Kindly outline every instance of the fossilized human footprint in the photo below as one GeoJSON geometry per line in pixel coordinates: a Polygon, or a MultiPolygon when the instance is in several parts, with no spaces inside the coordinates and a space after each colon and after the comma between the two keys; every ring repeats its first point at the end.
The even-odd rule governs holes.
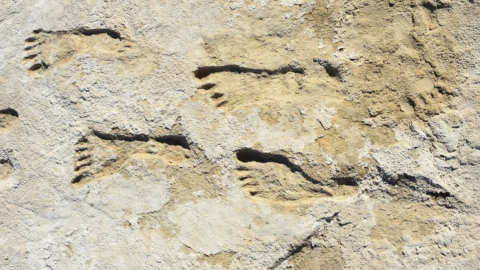
{"type": "Polygon", "coordinates": [[[18,118],[18,114],[15,110],[11,109],[3,109],[5,110],[0,110],[0,134],[6,132],[10,131],[14,127],[16,122],[18,118]]]}
{"type": "Polygon", "coordinates": [[[160,161],[167,166],[175,166],[188,160],[191,154],[188,144],[184,138],[180,136],[173,136],[151,137],[143,135],[121,135],[105,134],[95,132],[83,138],[78,142],[74,160],[74,166],[75,175],[72,184],[80,184],[85,183],[93,179],[107,176],[118,172],[125,167],[129,160],[136,157],[141,158],[152,158],[160,161]]]}
{"type": "Polygon", "coordinates": [[[76,56],[82,54],[86,55],[90,54],[100,59],[107,61],[120,60],[120,64],[128,66],[129,70],[136,72],[140,74],[145,74],[153,70],[156,66],[154,59],[159,54],[153,53],[154,48],[145,49],[132,41],[121,37],[120,33],[114,30],[108,29],[94,29],[81,28],[67,31],[49,31],[41,29],[33,31],[32,35],[25,40],[25,53],[24,60],[28,65],[28,69],[35,78],[43,75],[54,66],[63,66],[74,60],[76,56]]]}
{"type": "Polygon", "coordinates": [[[224,66],[212,66],[200,67],[193,73],[200,82],[199,90],[193,99],[202,101],[214,108],[221,108],[229,112],[240,108],[253,107],[258,107],[262,104],[271,102],[288,101],[295,93],[295,89],[298,89],[297,77],[303,76],[303,68],[288,65],[277,69],[262,69],[248,68],[236,65],[228,65],[224,66]]]}
{"type": "Polygon", "coordinates": [[[236,176],[242,189],[246,191],[253,197],[265,199],[271,201],[303,201],[318,198],[324,196],[344,195],[347,190],[351,193],[355,192],[356,188],[356,183],[352,182],[333,182],[328,185],[312,177],[299,166],[294,164],[285,156],[278,154],[271,154],[249,149],[243,149],[236,152],[237,162],[236,176]]]}
{"type": "Polygon", "coordinates": [[[3,181],[8,179],[13,172],[13,167],[9,160],[5,159],[4,160],[0,159],[0,181],[3,181]]]}

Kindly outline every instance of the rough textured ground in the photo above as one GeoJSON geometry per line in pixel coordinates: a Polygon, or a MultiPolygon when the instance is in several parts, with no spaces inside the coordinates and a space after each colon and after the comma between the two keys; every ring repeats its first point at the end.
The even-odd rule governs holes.
{"type": "Polygon", "coordinates": [[[480,131],[480,20],[479,0],[264,0],[51,1],[0,1],[0,204],[0,269],[480,269],[480,131]]]}

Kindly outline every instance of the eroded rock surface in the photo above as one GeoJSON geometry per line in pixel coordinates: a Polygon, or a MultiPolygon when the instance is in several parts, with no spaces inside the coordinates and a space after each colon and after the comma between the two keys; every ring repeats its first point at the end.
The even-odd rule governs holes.
{"type": "Polygon", "coordinates": [[[0,2],[0,31],[3,41],[0,47],[0,150],[0,254],[0,268],[17,269],[473,269],[480,268],[480,181],[479,85],[480,46],[479,1],[423,0],[246,0],[126,2],[64,1],[46,4],[36,1],[0,2]]]}

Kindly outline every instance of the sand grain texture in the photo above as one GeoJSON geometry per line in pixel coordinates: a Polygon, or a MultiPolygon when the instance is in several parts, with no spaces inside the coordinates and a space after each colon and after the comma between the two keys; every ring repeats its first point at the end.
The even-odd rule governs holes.
{"type": "Polygon", "coordinates": [[[0,269],[14,269],[480,269],[480,186],[479,177],[480,151],[480,45],[480,2],[471,0],[270,0],[114,1],[57,1],[48,4],[30,0],[0,2],[0,168],[0,269]]]}

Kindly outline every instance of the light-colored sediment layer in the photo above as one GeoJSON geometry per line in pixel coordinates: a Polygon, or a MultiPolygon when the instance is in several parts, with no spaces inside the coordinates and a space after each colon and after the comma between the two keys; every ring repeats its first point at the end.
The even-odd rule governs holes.
{"type": "Polygon", "coordinates": [[[480,60],[479,31],[480,2],[476,1],[424,0],[268,0],[107,2],[66,0],[47,4],[36,1],[0,2],[0,57],[0,192],[0,269],[436,269],[476,269],[480,267],[479,169],[480,160],[479,105],[480,60]]]}

